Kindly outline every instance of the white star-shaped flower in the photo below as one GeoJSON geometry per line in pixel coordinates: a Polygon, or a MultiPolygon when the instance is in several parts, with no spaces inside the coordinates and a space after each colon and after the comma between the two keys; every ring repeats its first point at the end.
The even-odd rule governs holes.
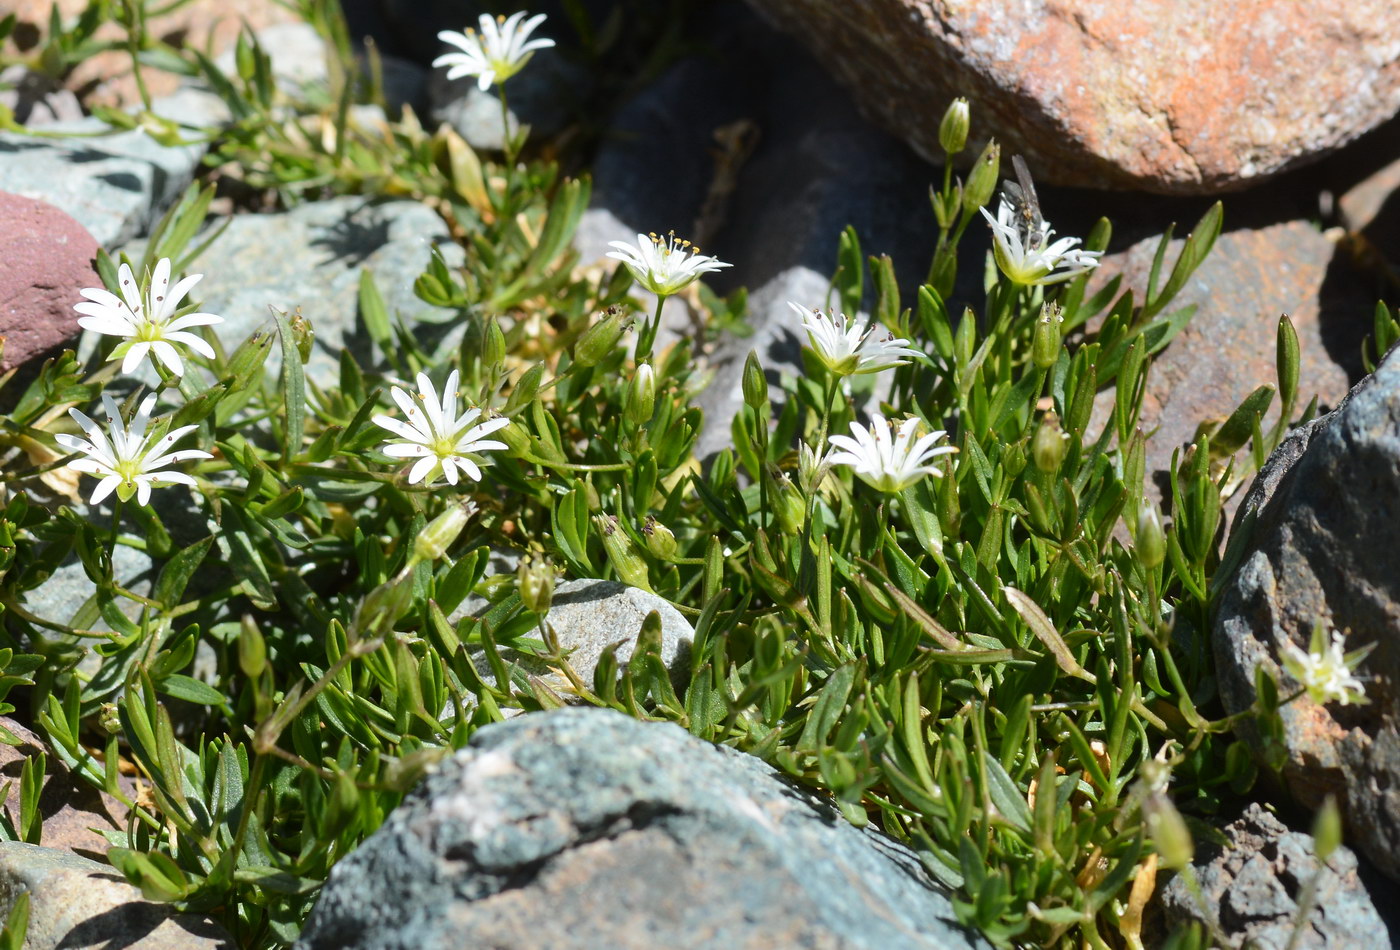
{"type": "Polygon", "coordinates": [[[999,204],[996,219],[983,208],[979,209],[992,229],[994,255],[999,268],[1006,277],[1014,283],[1024,285],[1041,285],[1061,282],[1098,266],[1100,253],[1076,248],[1081,239],[1068,237],[1050,243],[1053,232],[1047,220],[1029,225],[1019,220],[1015,209],[1004,197],[999,204]]]}
{"type": "Polygon", "coordinates": [[[483,475],[472,455],[479,452],[506,449],[505,443],[483,437],[508,425],[510,420],[501,417],[473,425],[481,414],[480,408],[469,408],[459,416],[458,370],[453,370],[448,377],[440,399],[430,379],[423,373],[417,375],[418,391],[416,398],[397,386],[391,387],[391,396],[407,418],[407,423],[385,415],[377,415],[371,421],[406,441],[388,443],[381,448],[385,454],[397,458],[418,458],[408,473],[408,483],[431,485],[440,470],[451,485],[457,485],[459,471],[469,479],[479,481],[483,475]]]}
{"type": "Polygon", "coordinates": [[[805,308],[792,300],[787,303],[801,318],[812,349],[822,363],[833,373],[840,376],[876,373],[909,362],[902,357],[923,355],[919,351],[910,347],[907,339],[897,338],[881,328],[879,338],[875,338],[877,327],[859,320],[849,321],[845,314],[805,308]]]}
{"type": "MultiPolygon", "coordinates": [[[[1333,629],[1329,643],[1319,630],[1314,636],[1309,652],[1305,651],[1290,640],[1283,644],[1285,668],[1306,690],[1312,699],[1320,705],[1335,701],[1344,706],[1354,702],[1365,703],[1364,683],[1352,673],[1346,654],[1343,635],[1333,629]]],[[[1354,662],[1361,662],[1359,655],[1354,662]]]]}
{"type": "Polygon", "coordinates": [[[170,288],[171,260],[162,257],[156,265],[147,287],[139,288],[130,267],[124,263],[119,268],[120,297],[103,288],[85,288],[79,293],[88,300],[73,306],[75,311],[84,315],[77,321],[82,328],[101,334],[123,337],[127,340],[116,347],[109,358],[122,360],[122,372],[129,374],[150,354],[176,375],[182,375],[184,368],[177,344],[188,347],[211,360],[215,355],[213,348],[198,335],[184,331],[192,327],[219,324],[224,318],[213,314],[196,312],[172,319],[190,290],[203,276],[198,274],[189,275],[170,288]]]}
{"type": "Polygon", "coordinates": [[[196,480],[180,471],[159,471],[176,462],[213,457],[210,453],[194,449],[167,451],[184,436],[196,429],[196,425],[176,427],[152,444],[146,434],[157,396],[148,394],[140,404],[129,426],[123,422],[118,404],[110,395],[103,393],[102,400],[109,421],[107,434],[94,420],[75,408],[68,411],[86,435],[86,439],[64,433],[55,434],[56,442],[69,450],[84,453],[87,457],[68,462],[67,468],[101,478],[90,499],[91,504],[98,504],[115,490],[121,500],[126,501],[135,494],[140,505],[148,504],[152,488],[176,483],[194,486],[196,480]]]}
{"type": "Polygon", "coordinates": [[[850,466],[857,477],[876,490],[886,493],[898,493],[916,482],[925,475],[941,476],[942,472],[928,463],[939,455],[956,452],[956,447],[934,445],[947,434],[939,429],[914,439],[921,422],[918,418],[909,418],[901,424],[895,434],[888,419],[877,415],[868,429],[852,422],[850,436],[834,435],[829,440],[838,451],[830,453],[829,464],[850,466]]]}
{"type": "Polygon", "coordinates": [[[646,235],[638,234],[636,246],[620,241],[610,242],[609,246],[616,249],[605,256],[623,262],[641,286],[659,297],[668,297],[683,289],[704,273],[731,266],[710,256],[703,255],[691,242],[678,239],[672,231],[664,238],[654,234],[646,235]]]}
{"type": "Polygon", "coordinates": [[[440,31],[437,39],[459,48],[460,52],[443,53],[431,65],[450,67],[446,79],[452,80],[465,76],[477,76],[479,89],[486,91],[492,83],[503,83],[522,69],[537,50],[553,47],[556,42],[547,38],[528,39],[530,34],[547,18],[543,13],[525,20],[525,12],[518,12],[507,18],[494,18],[486,14],[480,15],[478,31],[468,28],[466,32],[440,31]]]}

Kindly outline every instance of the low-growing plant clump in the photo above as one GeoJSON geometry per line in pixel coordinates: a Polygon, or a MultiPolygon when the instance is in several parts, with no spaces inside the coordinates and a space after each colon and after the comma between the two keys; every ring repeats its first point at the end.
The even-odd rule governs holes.
{"type": "MultiPolygon", "coordinates": [[[[217,237],[202,231],[216,188],[193,186],[135,255],[98,259],[103,283],[72,302],[99,345],[86,361],[66,351],[8,401],[0,525],[4,685],[68,768],[130,809],[107,859],[151,897],[218,917],[246,947],[285,947],[294,940],[332,866],[376,828],[427,768],[510,710],[547,710],[568,702],[607,706],[749,752],[830,796],[851,823],[875,825],[914,848],[968,924],[1002,945],[1142,946],[1142,912],[1162,872],[1187,866],[1201,823],[1252,786],[1257,766],[1214,702],[1208,634],[1213,590],[1224,574],[1222,507],[1300,418],[1297,340],[1286,317],[1277,325],[1278,377],[1176,457],[1160,507],[1149,487],[1141,414],[1153,360],[1193,315],[1171,304],[1221,232],[1220,205],[1198,220],[1173,261],[1164,236],[1143,295],[1091,278],[1112,232],[1104,219],[1081,241],[1052,235],[1024,168],[997,194],[1003,159],[992,143],[960,180],[951,171],[975,118],[962,100],[950,106],[941,138],[949,160],[931,201],[938,249],[917,292],[905,295],[888,256],[866,256],[854,230],[843,234],[828,299],[792,302],[806,373],[776,379],[751,357],[730,447],[703,461],[692,452],[704,419],[695,404],[712,335],[742,319],[744,296],[716,297],[698,279],[725,265],[674,234],[619,236],[612,270],[579,260],[570,240],[590,197],[587,176],[567,176],[519,130],[496,157],[479,154],[449,127],[427,131],[410,110],[380,125],[359,124],[351,107],[375,90],[351,60],[343,23],[329,3],[305,8],[339,54],[328,88],[311,97],[278,88],[267,54],[246,34],[227,75],[199,51],[163,50],[157,65],[188,71],[228,103],[229,126],[186,129],[140,109],[107,117],[173,142],[208,137],[221,182],[291,202],[337,192],[420,199],[440,212],[466,256],[458,267],[439,254],[416,282],[423,303],[451,310],[453,332],[434,345],[391,312],[366,271],[358,307],[373,359],[341,353],[335,385],[315,385],[304,372],[317,328],[314,301],[291,301],[248,339],[220,339],[218,314],[199,313],[197,274],[221,267],[217,237]],[[659,620],[649,619],[627,664],[607,652],[589,681],[574,673],[548,626],[551,591],[558,578],[614,578],[672,601],[695,626],[687,683],[678,689],[660,657],[659,620]],[[74,617],[35,616],[25,597],[74,556],[96,589],[74,617]],[[700,336],[658,337],[669,298],[681,296],[711,317],[700,336]],[[143,551],[158,567],[150,590],[131,590],[112,568],[118,545],[143,551]],[[986,307],[949,312],[957,269],[986,270],[986,307]],[[509,663],[507,650],[543,658],[572,684],[566,691],[509,663]],[[992,261],[958,253],[966,228],[992,228],[992,261]],[[518,557],[518,573],[493,573],[493,551],[518,557]]],[[[502,93],[544,39],[540,17],[511,16],[450,37],[441,63],[502,93]]],[[[1320,629],[1312,653],[1291,657],[1290,673],[1320,702],[1363,699],[1355,654],[1320,629]]],[[[42,760],[26,771],[22,815],[0,822],[7,837],[39,842],[42,760]]],[[[1261,678],[1254,726],[1277,746],[1279,687],[1261,678]]],[[[1175,935],[1172,947],[1206,946],[1212,936],[1198,927],[1175,935]]]]}

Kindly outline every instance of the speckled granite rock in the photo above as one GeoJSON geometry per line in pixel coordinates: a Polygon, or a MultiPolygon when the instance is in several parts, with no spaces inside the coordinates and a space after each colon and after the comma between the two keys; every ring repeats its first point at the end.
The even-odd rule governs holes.
{"type": "Polygon", "coordinates": [[[27,890],[30,896],[30,922],[24,946],[27,950],[76,950],[120,947],[124,950],[230,950],[236,946],[227,932],[208,918],[172,914],[167,906],[144,900],[140,892],[111,867],[72,854],[18,842],[0,842],[0,918],[7,914],[18,894],[27,890]]]}
{"type": "Polygon", "coordinates": [[[1033,171],[1052,182],[1182,193],[1203,193],[1236,188],[1337,148],[1400,110],[1400,7],[1387,0],[1362,0],[1346,4],[1215,3],[1210,0],[1157,0],[1128,4],[1089,0],[962,3],[925,0],[870,0],[860,3],[832,3],[827,0],[750,0],[751,4],[807,43],[869,110],[931,160],[941,156],[937,136],[941,112],[955,95],[970,97],[979,134],[994,135],[1010,151],[1034,156],[1033,171]]]}
{"type": "Polygon", "coordinates": [[[757,759],[695,739],[675,725],[637,722],[612,711],[570,708],[480,729],[468,746],[430,775],[368,840],[334,868],[298,943],[297,950],[445,950],[462,947],[645,950],[732,950],[736,948],[807,947],[829,950],[944,950],[988,946],[956,925],[951,904],[908,849],[872,831],[858,831],[815,795],[789,785],[757,759]]]}
{"type": "MultiPolygon", "coordinates": [[[[1311,836],[1291,830],[1258,803],[1251,803],[1242,816],[1222,829],[1231,844],[1227,849],[1217,844],[1202,848],[1193,864],[1207,906],[1203,910],[1179,874],[1159,890],[1148,924],[1163,937],[1176,925],[1187,920],[1203,920],[1208,913],[1237,947],[1247,944],[1257,950],[1284,950],[1288,948],[1303,891],[1319,868],[1311,836]]],[[[1388,950],[1393,947],[1381,917],[1361,881],[1354,852],[1341,846],[1329,859],[1316,886],[1316,902],[1293,950],[1323,950],[1349,947],[1388,950]]]]}
{"type": "Polygon", "coordinates": [[[1400,880],[1400,618],[1400,550],[1394,541],[1400,514],[1400,351],[1392,351],[1373,375],[1362,381],[1334,412],[1299,430],[1279,447],[1246,496],[1234,526],[1231,546],[1241,550],[1238,567],[1223,588],[1213,634],[1221,698],[1229,713],[1241,712],[1253,702],[1255,669],[1263,665],[1289,694],[1296,688],[1279,663],[1281,646],[1290,641],[1306,648],[1316,621],[1347,632],[1350,649],[1374,642],[1376,648],[1359,669],[1370,704],[1362,706],[1318,705],[1305,695],[1281,708],[1289,756],[1282,771],[1291,791],[1306,805],[1315,806],[1328,791],[1337,795],[1348,826],[1348,842],[1394,880],[1400,880]]]}
{"type": "MultiPolygon", "coordinates": [[[[270,305],[291,313],[299,306],[315,332],[314,350],[306,369],[309,380],[325,386],[338,378],[339,350],[345,346],[367,364],[376,358],[356,314],[361,268],[371,271],[390,314],[403,314],[411,322],[421,315],[442,320],[448,312],[427,306],[414,296],[413,284],[429,262],[432,245],[439,243],[450,265],[461,262],[462,250],[450,241],[443,221],[426,206],[410,201],[373,202],[365,198],[345,197],[304,204],[284,213],[235,215],[196,268],[206,274],[194,292],[204,310],[226,318],[215,330],[229,351],[270,318],[270,305]]],[[[280,352],[275,346],[267,362],[270,368],[280,364],[280,352]]],[[[418,329],[426,337],[433,328],[425,325],[418,329]]]]}

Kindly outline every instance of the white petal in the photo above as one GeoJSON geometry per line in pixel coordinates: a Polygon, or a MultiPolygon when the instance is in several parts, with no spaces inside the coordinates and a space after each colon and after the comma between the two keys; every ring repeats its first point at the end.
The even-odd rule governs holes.
{"type": "Polygon", "coordinates": [[[215,358],[215,353],[212,347],[203,339],[193,334],[178,331],[165,333],[165,339],[188,346],[196,352],[210,359],[215,358]]]}
{"type": "Polygon", "coordinates": [[[122,363],[121,370],[123,374],[131,374],[142,362],[152,344],[145,342],[137,342],[130,346],[122,363]]]}
{"type": "Polygon", "coordinates": [[[435,455],[427,455],[419,460],[410,470],[408,478],[409,484],[415,484],[423,480],[426,475],[438,464],[438,460],[435,455]]]}
{"type": "Polygon", "coordinates": [[[165,324],[166,332],[186,329],[196,326],[216,325],[225,321],[223,317],[209,313],[196,312],[187,314],[165,324]]]}
{"type": "Polygon", "coordinates": [[[156,357],[175,375],[183,375],[184,368],[178,352],[170,343],[163,341],[156,341],[150,345],[156,357]]]}
{"type": "Polygon", "coordinates": [[[106,477],[96,487],[90,499],[90,504],[94,505],[98,504],[115,490],[123,481],[121,477],[114,474],[106,477]]]}
{"type": "Polygon", "coordinates": [[[372,418],[372,422],[402,438],[408,439],[412,442],[420,442],[424,440],[424,434],[406,424],[401,421],[385,415],[377,415],[372,418]]]}
{"type": "Polygon", "coordinates": [[[429,448],[416,443],[390,443],[381,447],[381,451],[386,455],[396,458],[415,458],[434,454],[429,448]]]}

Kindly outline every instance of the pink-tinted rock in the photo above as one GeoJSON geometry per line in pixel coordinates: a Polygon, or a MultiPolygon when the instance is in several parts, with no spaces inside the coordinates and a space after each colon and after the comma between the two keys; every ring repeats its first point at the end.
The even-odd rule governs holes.
{"type": "Polygon", "coordinates": [[[1095,0],[874,0],[838,3],[827,0],[750,0],[751,4],[813,48],[870,112],[931,160],[942,160],[937,134],[942,111],[954,96],[966,95],[972,103],[974,135],[994,135],[1008,151],[1028,155],[1034,172],[1048,182],[1176,193],[1209,193],[1237,188],[1335,149],[1400,111],[1400,5],[1388,0],[1320,4],[1261,0],[1145,0],[1135,3],[1095,0]]]}
{"type": "Polygon", "coordinates": [[[0,191],[0,335],[4,340],[0,369],[8,369],[45,354],[76,336],[79,330],[72,306],[80,300],[79,290],[102,285],[92,265],[99,247],[91,235],[70,215],[46,203],[0,191]]]}

